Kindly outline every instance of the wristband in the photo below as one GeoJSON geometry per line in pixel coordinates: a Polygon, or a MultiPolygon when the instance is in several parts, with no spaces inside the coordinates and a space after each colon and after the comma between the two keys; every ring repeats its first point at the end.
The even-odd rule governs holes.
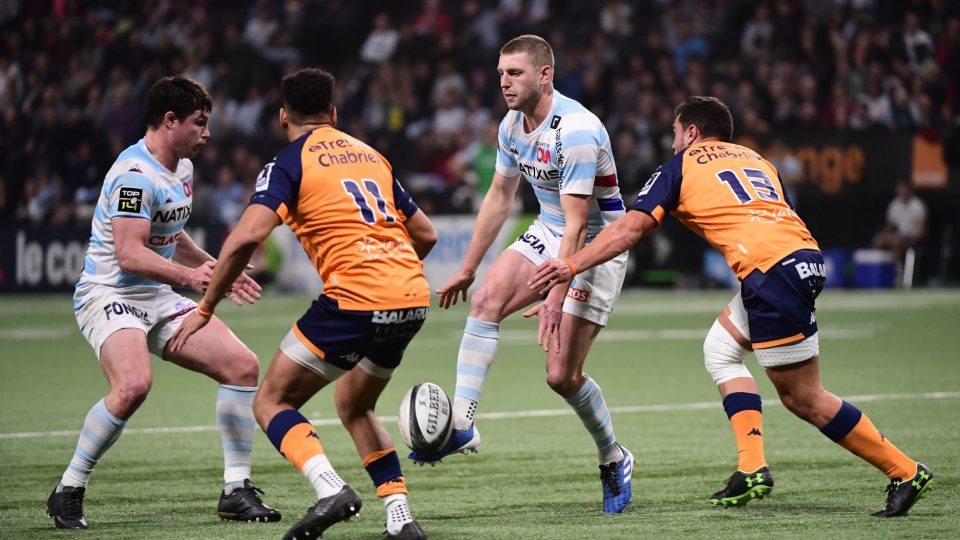
{"type": "Polygon", "coordinates": [[[212,317],[214,313],[213,312],[212,310],[209,312],[203,310],[198,304],[195,309],[197,314],[203,317],[208,319],[212,317]]]}
{"type": "Polygon", "coordinates": [[[571,272],[571,279],[577,274],[577,270],[575,266],[572,262],[570,258],[565,258],[564,261],[570,270],[571,272]]]}

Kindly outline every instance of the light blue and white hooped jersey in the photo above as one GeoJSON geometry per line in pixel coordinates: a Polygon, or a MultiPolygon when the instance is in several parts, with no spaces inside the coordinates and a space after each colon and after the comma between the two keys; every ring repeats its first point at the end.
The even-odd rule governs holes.
{"type": "Polygon", "coordinates": [[[78,310],[97,287],[125,288],[130,287],[154,287],[162,284],[139,275],[123,271],[118,264],[113,231],[113,218],[130,217],[150,220],[150,230],[145,247],[168,260],[172,260],[179,239],[192,210],[193,164],[189,159],[180,159],[175,172],[169,171],[150,154],[143,139],[121,153],[106,175],[92,221],[92,230],[83,270],[77,283],[74,298],[74,308],[78,310]]]}
{"type": "Polygon", "coordinates": [[[589,212],[587,226],[588,242],[607,225],[624,215],[625,209],[619,190],[610,139],[601,121],[578,102],[554,91],[552,108],[543,123],[531,133],[524,133],[522,112],[509,111],[500,124],[496,171],[502,175],[512,177],[521,174],[532,186],[541,208],[539,218],[554,235],[562,237],[565,222],[560,202],[560,195],[575,194],[589,196],[589,212]]]}

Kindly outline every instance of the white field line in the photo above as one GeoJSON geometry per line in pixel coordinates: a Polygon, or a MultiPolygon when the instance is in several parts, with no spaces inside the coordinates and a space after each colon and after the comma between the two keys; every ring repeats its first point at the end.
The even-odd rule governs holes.
{"type": "MultiPolygon", "coordinates": [[[[703,340],[709,327],[692,328],[638,329],[632,330],[604,329],[596,339],[600,342],[651,341],[670,340],[674,341],[703,340]]],[[[79,337],[79,332],[73,325],[50,327],[24,327],[0,328],[0,341],[51,341],[79,337]]],[[[889,325],[883,324],[868,324],[841,326],[833,325],[819,330],[823,339],[868,339],[889,325]]],[[[462,331],[452,331],[447,338],[415,338],[411,345],[416,347],[425,348],[456,347],[462,337],[462,331]]],[[[501,341],[505,343],[517,343],[536,344],[537,332],[532,330],[508,330],[502,332],[501,341]]],[[[246,327],[246,324],[231,324],[231,328],[246,327]]],[[[262,329],[270,324],[259,323],[257,326],[262,329]]],[[[284,329],[289,325],[283,324],[284,329]]]]}
{"type": "MultiPolygon", "coordinates": [[[[680,404],[662,404],[616,407],[610,407],[610,412],[617,414],[630,414],[698,410],[723,408],[719,400],[707,402],[699,402],[680,404]]],[[[960,391],[938,392],[895,394],[874,394],[847,396],[842,399],[852,402],[949,399],[960,399],[960,391]]],[[[477,415],[477,419],[492,420],[519,418],[538,418],[564,416],[573,414],[569,408],[553,409],[482,413],[477,415]]],[[[140,428],[125,429],[123,434],[156,434],[214,432],[219,430],[216,425],[140,428]]],[[[0,440],[67,436],[76,437],[79,432],[72,430],[10,433],[0,433],[0,440]]],[[[311,419],[310,422],[315,426],[335,426],[340,424],[339,419],[311,419]]],[[[397,423],[397,416],[379,416],[380,420],[385,423],[397,423]]],[[[768,407],[782,405],[778,400],[763,400],[763,406],[768,407]]]]}
{"type": "MultiPolygon", "coordinates": [[[[672,328],[647,330],[641,329],[632,330],[604,329],[597,338],[597,342],[670,341],[702,341],[708,332],[708,327],[696,328],[672,328]]],[[[820,329],[821,338],[829,340],[867,339],[884,330],[889,325],[883,324],[860,324],[862,325],[840,326],[835,325],[820,329]]],[[[411,343],[411,349],[457,348],[463,333],[455,330],[446,338],[415,338],[411,343]]],[[[502,330],[500,342],[504,344],[536,344],[537,332],[533,330],[502,330]]]]}

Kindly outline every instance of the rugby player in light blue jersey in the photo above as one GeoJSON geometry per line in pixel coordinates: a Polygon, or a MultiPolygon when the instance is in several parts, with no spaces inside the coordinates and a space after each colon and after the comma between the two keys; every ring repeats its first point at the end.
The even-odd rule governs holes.
{"type": "MultiPolygon", "coordinates": [[[[479,289],[472,295],[470,312],[459,351],[454,406],[454,431],[447,446],[435,455],[410,454],[416,462],[436,462],[450,453],[476,451],[481,439],[473,421],[482,388],[497,351],[500,321],[540,298],[525,285],[540,264],[552,258],[567,258],[595,237],[604,227],[624,215],[609,136],[599,119],[579,103],[557,92],[553,87],[554,59],[550,45],[539,36],[525,35],[511,40],[501,49],[498,68],[502,93],[510,110],[500,124],[496,172],[478,215],[475,230],[460,271],[438,290],[442,308],[449,308],[462,295],[464,301],[479,264],[499,233],[511,209],[521,178],[530,184],[540,203],[540,214],[526,232],[497,258],[479,289]]],[[[578,276],[571,282],[555,283],[543,302],[523,315],[539,317],[538,341],[547,350],[547,384],[573,407],[598,448],[604,513],[620,513],[630,501],[633,456],[617,442],[610,416],[598,383],[583,373],[583,365],[590,346],[609,317],[624,280],[627,255],[623,255],[578,276]]]]}
{"type": "MultiPolygon", "coordinates": [[[[111,388],[109,393],[92,407],[86,416],[73,457],[46,505],[57,528],[87,529],[83,506],[85,490],[96,463],[119,437],[126,423],[147,396],[152,382],[151,353],[182,367],[204,374],[220,383],[215,413],[223,444],[225,468],[224,487],[217,509],[221,518],[248,521],[278,521],[281,513],[263,504],[250,480],[250,459],[255,423],[251,405],[258,382],[259,359],[219,320],[215,319],[187,345],[176,353],[167,348],[167,342],[196,303],[172,290],[172,285],[204,292],[216,261],[196,245],[184,229],[192,209],[193,167],[191,160],[210,136],[208,124],[212,101],[204,86],[186,77],[178,76],[160,79],[149,91],[146,108],[147,130],[145,137],[122,152],[106,175],[92,222],[90,243],[74,296],[74,309],[80,330],[94,349],[111,388]]],[[[234,282],[229,296],[238,305],[260,299],[260,285],[243,274],[234,282]]],[[[148,495],[150,478],[144,478],[143,494],[148,495]]]]}

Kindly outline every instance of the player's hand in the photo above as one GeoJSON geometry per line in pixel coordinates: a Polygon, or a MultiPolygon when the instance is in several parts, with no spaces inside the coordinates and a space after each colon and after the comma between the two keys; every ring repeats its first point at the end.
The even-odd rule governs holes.
{"type": "Polygon", "coordinates": [[[542,263],[528,282],[528,285],[531,290],[536,291],[540,294],[546,293],[550,288],[555,286],[559,283],[571,281],[573,274],[565,260],[555,258],[542,263]]]}
{"type": "Polygon", "coordinates": [[[187,285],[196,292],[201,294],[205,292],[209,285],[215,265],[215,261],[207,261],[201,265],[188,271],[186,277],[187,285]]]}
{"type": "Polygon", "coordinates": [[[462,296],[462,300],[466,302],[468,289],[475,280],[475,272],[461,269],[460,271],[448,280],[446,284],[435,291],[439,294],[439,308],[447,309],[451,306],[457,304],[458,298],[462,296]]]}
{"type": "Polygon", "coordinates": [[[245,273],[241,273],[235,281],[226,296],[237,306],[242,306],[244,300],[249,304],[253,304],[262,297],[262,287],[252,278],[245,273]]]}
{"type": "Polygon", "coordinates": [[[537,316],[539,320],[537,341],[548,353],[553,348],[558,352],[560,348],[560,322],[562,315],[562,306],[567,288],[566,286],[559,286],[552,289],[546,300],[524,313],[523,317],[537,316]]]}
{"type": "Polygon", "coordinates": [[[178,329],[174,333],[169,342],[169,347],[172,352],[177,352],[181,350],[191,335],[197,332],[209,323],[210,318],[201,316],[194,311],[185,318],[178,329]]]}

